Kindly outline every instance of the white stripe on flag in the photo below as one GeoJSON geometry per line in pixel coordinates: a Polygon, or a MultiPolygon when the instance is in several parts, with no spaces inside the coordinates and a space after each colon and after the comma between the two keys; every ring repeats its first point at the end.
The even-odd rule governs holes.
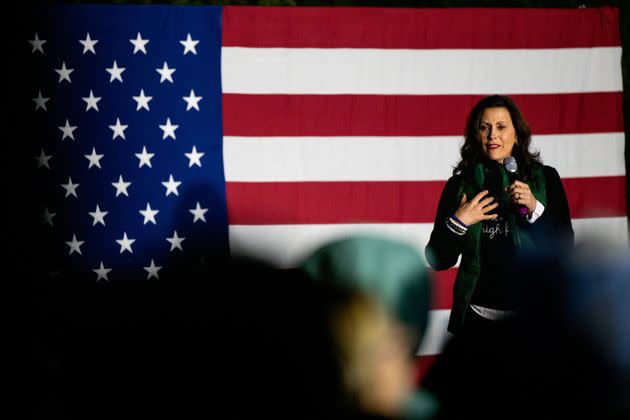
{"type": "Polygon", "coordinates": [[[627,247],[629,242],[628,233],[628,221],[626,217],[612,217],[608,218],[600,218],[578,219],[572,220],[573,227],[575,234],[576,245],[584,241],[591,241],[604,242],[612,246],[627,247]]]}
{"type": "Polygon", "coordinates": [[[554,167],[562,178],[581,177],[612,176],[626,175],[624,158],[625,136],[623,132],[616,133],[574,134],[560,134],[545,136],[532,136],[532,143],[533,149],[539,150],[544,163],[554,167]]]}
{"type": "Polygon", "coordinates": [[[622,90],[621,65],[621,47],[547,49],[465,50],[419,50],[275,48],[222,47],[222,84],[224,93],[349,94],[486,94],[608,92],[622,90]]]}
{"type": "MultiPolygon", "coordinates": [[[[357,181],[364,180],[387,181],[409,181],[446,180],[451,176],[453,167],[459,159],[460,137],[255,137],[235,137],[225,136],[224,141],[224,160],[226,181],[262,182],[285,181],[357,181]]],[[[624,133],[593,134],[552,135],[536,136],[533,140],[533,147],[541,151],[544,162],[556,168],[562,178],[625,175],[624,150],[624,133]]]]}
{"type": "MultiPolygon", "coordinates": [[[[330,224],[308,225],[229,225],[230,244],[232,255],[257,257],[279,268],[292,268],[298,266],[304,258],[328,241],[341,238],[351,234],[376,234],[406,242],[415,247],[422,257],[433,227],[433,223],[419,223],[415,224],[330,224]]],[[[607,241],[614,245],[627,246],[627,219],[622,217],[577,219],[572,221],[577,241],[594,238],[607,241]]]]}
{"type": "Polygon", "coordinates": [[[241,256],[254,256],[270,263],[278,268],[292,268],[298,266],[304,258],[327,242],[353,234],[375,234],[409,243],[417,249],[420,255],[424,256],[424,249],[434,225],[426,223],[418,224],[348,224],[294,225],[229,225],[229,232],[230,246],[232,255],[241,256]]]}
{"type": "Polygon", "coordinates": [[[416,355],[420,356],[440,354],[447,340],[451,338],[451,334],[446,331],[451,310],[431,310],[429,313],[429,317],[427,330],[417,351],[416,355]]]}

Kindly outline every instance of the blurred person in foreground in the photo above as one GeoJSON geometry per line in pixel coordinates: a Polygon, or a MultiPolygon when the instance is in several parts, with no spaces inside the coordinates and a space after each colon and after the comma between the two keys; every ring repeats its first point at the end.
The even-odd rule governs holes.
{"type": "Polygon", "coordinates": [[[426,330],[430,305],[430,287],[424,261],[420,254],[409,245],[379,237],[354,236],[332,242],[321,247],[305,260],[301,268],[325,294],[327,317],[333,337],[334,348],[342,386],[341,413],[346,418],[431,419],[437,410],[436,401],[429,393],[414,388],[415,353],[426,330]]]}
{"type": "Polygon", "coordinates": [[[522,285],[523,310],[518,319],[518,330],[522,332],[515,341],[519,359],[523,361],[520,371],[524,389],[522,393],[530,403],[529,414],[545,412],[555,417],[598,419],[629,419],[630,413],[630,250],[615,246],[600,238],[587,238],[577,245],[575,251],[562,259],[552,252],[533,253],[522,260],[520,273],[517,279],[522,285]],[[542,296],[536,302],[532,296],[542,296]]]}
{"type": "Polygon", "coordinates": [[[465,333],[455,335],[447,344],[421,383],[440,401],[438,419],[478,418],[493,419],[569,418],[614,420],[630,418],[630,281],[630,253],[627,248],[619,249],[602,242],[588,240],[569,252],[563,249],[550,247],[533,249],[514,260],[512,299],[519,304],[519,310],[505,327],[485,331],[473,338],[465,333]]]}
{"type": "Polygon", "coordinates": [[[81,277],[41,297],[31,337],[31,354],[34,389],[30,396],[31,418],[76,419],[147,418],[206,418],[239,419],[256,416],[293,419],[335,418],[339,382],[333,358],[332,340],[323,312],[322,297],[298,271],[277,270],[255,259],[236,259],[203,267],[180,267],[167,279],[99,284],[81,277]]]}

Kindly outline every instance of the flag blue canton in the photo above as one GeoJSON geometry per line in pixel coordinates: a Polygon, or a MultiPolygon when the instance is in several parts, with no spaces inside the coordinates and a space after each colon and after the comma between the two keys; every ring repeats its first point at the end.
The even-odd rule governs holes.
{"type": "Polygon", "coordinates": [[[31,69],[34,75],[31,85],[32,129],[39,144],[33,145],[42,217],[41,222],[50,238],[49,261],[51,271],[71,271],[101,281],[123,278],[161,278],[169,267],[202,257],[229,253],[225,184],[223,171],[220,62],[221,44],[221,7],[209,7],[66,5],[44,10],[31,29],[29,43],[31,69]]]}

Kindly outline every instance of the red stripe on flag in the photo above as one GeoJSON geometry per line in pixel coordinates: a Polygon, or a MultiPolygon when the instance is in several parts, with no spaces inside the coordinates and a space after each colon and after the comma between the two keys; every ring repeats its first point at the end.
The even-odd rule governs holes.
{"type": "MultiPolygon", "coordinates": [[[[237,225],[369,223],[433,223],[437,206],[445,181],[386,181],[361,182],[226,182],[227,205],[230,224],[237,225]]],[[[626,216],[625,193],[625,176],[609,177],[573,178],[563,179],[567,194],[572,218],[626,216]]]]}
{"type": "Polygon", "coordinates": [[[626,176],[612,176],[607,177],[566,178],[562,180],[568,199],[571,217],[576,218],[610,217],[623,216],[627,215],[627,211],[625,198],[626,192],[626,176]]]}
{"type": "MultiPolygon", "coordinates": [[[[457,268],[453,268],[441,271],[436,271],[430,268],[426,268],[429,274],[431,285],[431,310],[441,310],[445,309],[450,310],[452,306],[452,291],[458,269],[457,268]]],[[[298,268],[286,268],[281,271],[288,273],[293,272],[297,272],[298,268]]]]}
{"type": "Polygon", "coordinates": [[[240,7],[224,7],[222,41],[224,46],[308,48],[371,48],[394,49],[474,49],[555,48],[572,48],[606,46],[620,46],[620,39],[617,8],[610,7],[574,9],[508,9],[406,9],[301,7],[297,8],[240,7]]]}
{"type": "MultiPolygon", "coordinates": [[[[223,94],[223,116],[224,134],[228,136],[410,136],[463,135],[465,122],[468,112],[482,96],[476,95],[271,95],[223,94]]],[[[589,133],[604,132],[623,132],[622,92],[598,93],[527,95],[512,95],[535,134],[589,133]]]]}
{"type": "Polygon", "coordinates": [[[226,183],[226,190],[230,224],[261,225],[272,224],[379,223],[433,222],[438,200],[445,183],[444,181],[425,181],[423,182],[280,182],[264,183],[230,182],[226,183]]]}
{"type": "Polygon", "coordinates": [[[428,371],[435,362],[438,356],[439,355],[422,355],[424,356],[419,356],[415,358],[414,373],[415,379],[415,383],[420,386],[422,385],[422,381],[426,375],[428,371]]]}
{"type": "Polygon", "coordinates": [[[444,309],[451,309],[452,305],[452,297],[453,287],[458,270],[456,267],[441,271],[436,271],[429,268],[429,274],[431,279],[432,291],[431,309],[435,310],[444,309]]]}

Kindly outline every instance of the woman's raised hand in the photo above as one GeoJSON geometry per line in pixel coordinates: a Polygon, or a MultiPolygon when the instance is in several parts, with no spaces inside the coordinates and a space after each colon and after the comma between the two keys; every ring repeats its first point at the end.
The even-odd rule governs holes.
{"type": "Polygon", "coordinates": [[[484,190],[479,193],[470,201],[466,201],[467,198],[465,192],[462,196],[459,207],[455,213],[455,216],[462,222],[469,226],[470,226],[484,220],[490,220],[495,218],[499,215],[493,213],[487,214],[498,206],[497,202],[493,203],[494,199],[492,196],[488,196],[489,190],[484,190]]]}

